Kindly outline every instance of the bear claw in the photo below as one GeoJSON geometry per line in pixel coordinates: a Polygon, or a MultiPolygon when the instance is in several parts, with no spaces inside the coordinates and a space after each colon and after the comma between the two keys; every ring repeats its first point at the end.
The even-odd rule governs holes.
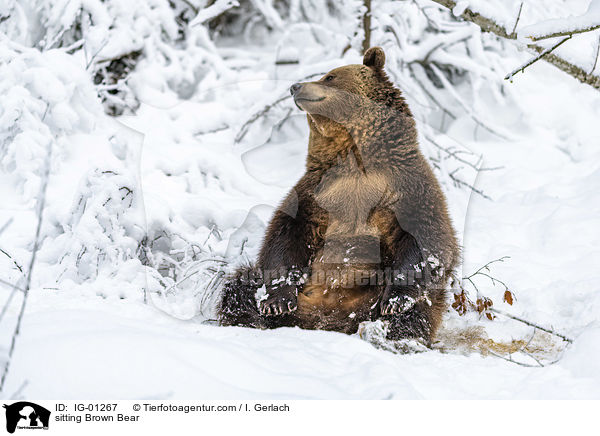
{"type": "Polygon", "coordinates": [[[399,303],[396,302],[390,303],[389,302],[381,306],[381,314],[384,315],[390,315],[402,312],[399,303]]]}
{"type": "Polygon", "coordinates": [[[272,301],[265,301],[261,303],[260,312],[262,315],[269,316],[277,316],[292,312],[296,310],[297,306],[294,302],[290,301],[287,302],[282,299],[272,301]]]}

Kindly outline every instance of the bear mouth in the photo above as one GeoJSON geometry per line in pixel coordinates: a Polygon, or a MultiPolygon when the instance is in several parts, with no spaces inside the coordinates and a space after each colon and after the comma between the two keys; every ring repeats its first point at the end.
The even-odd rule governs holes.
{"type": "Polygon", "coordinates": [[[314,99],[305,98],[303,97],[299,97],[295,98],[295,100],[296,102],[301,101],[318,102],[321,101],[325,99],[325,96],[322,96],[322,97],[314,99]]]}
{"type": "Polygon", "coordinates": [[[325,96],[321,96],[323,97],[312,99],[304,97],[294,97],[294,102],[295,104],[300,110],[305,111],[305,109],[300,106],[299,103],[300,102],[304,101],[309,102],[317,102],[321,101],[325,99],[325,96]]]}

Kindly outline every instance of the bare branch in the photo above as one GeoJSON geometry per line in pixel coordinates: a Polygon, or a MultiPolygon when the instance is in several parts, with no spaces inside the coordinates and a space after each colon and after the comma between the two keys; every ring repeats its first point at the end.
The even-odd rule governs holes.
{"type": "MultiPolygon", "coordinates": [[[[244,138],[247,133],[250,126],[260,118],[269,112],[274,106],[292,97],[289,93],[285,93],[284,95],[278,98],[271,103],[267,104],[260,110],[252,115],[242,126],[238,132],[234,140],[234,143],[238,143],[244,138]]],[[[322,75],[325,73],[315,73],[305,77],[299,80],[307,80],[316,76],[322,75]]]]}
{"type": "Polygon", "coordinates": [[[458,169],[448,174],[451,179],[456,185],[465,187],[469,189],[473,192],[489,200],[493,199],[487,195],[481,190],[476,188],[472,185],[460,179],[459,179],[454,175],[458,169]]]}
{"type": "Polygon", "coordinates": [[[409,62],[408,67],[412,76],[417,83],[423,91],[440,109],[454,120],[456,119],[456,116],[442,105],[433,95],[427,88],[423,82],[418,78],[412,66],[409,62]]]}
{"type": "Polygon", "coordinates": [[[468,276],[463,278],[464,279],[468,280],[481,273],[481,271],[485,270],[490,271],[489,266],[495,263],[499,262],[503,262],[507,259],[510,259],[510,256],[502,256],[501,258],[495,259],[488,262],[481,267],[472,274],[468,276]]]}
{"type": "Polygon", "coordinates": [[[541,366],[543,367],[544,365],[540,363],[537,359],[535,359],[538,363],[538,365],[527,364],[527,363],[516,361],[512,359],[512,356],[506,357],[488,350],[487,352],[491,355],[493,356],[521,366],[528,367],[536,367],[541,366]]]}
{"type": "Polygon", "coordinates": [[[234,140],[235,143],[239,143],[245,136],[248,131],[248,129],[252,124],[271,110],[275,106],[285,100],[292,97],[289,95],[285,95],[280,97],[271,103],[266,105],[259,111],[253,114],[242,126],[239,131],[234,140]]]}
{"type": "Polygon", "coordinates": [[[15,348],[17,338],[19,334],[27,302],[31,284],[33,270],[39,248],[41,244],[40,236],[46,199],[46,194],[50,172],[53,142],[48,143],[48,149],[45,162],[45,168],[37,206],[37,224],[33,247],[23,293],[23,297],[20,310],[17,318],[17,322],[13,333],[7,358],[0,382],[0,392],[3,391],[7,376],[9,371],[12,358],[15,348]]]}
{"type": "Polygon", "coordinates": [[[517,26],[519,22],[521,14],[523,7],[523,2],[521,2],[516,20],[512,30],[511,35],[514,35],[516,31],[517,26]]]}
{"type": "Polygon", "coordinates": [[[474,122],[482,127],[491,133],[507,141],[511,140],[510,135],[500,132],[495,128],[488,126],[464,101],[460,96],[454,89],[450,82],[444,75],[437,67],[433,62],[430,66],[432,71],[434,72],[441,82],[445,89],[447,89],[452,97],[456,100],[474,122]]]}

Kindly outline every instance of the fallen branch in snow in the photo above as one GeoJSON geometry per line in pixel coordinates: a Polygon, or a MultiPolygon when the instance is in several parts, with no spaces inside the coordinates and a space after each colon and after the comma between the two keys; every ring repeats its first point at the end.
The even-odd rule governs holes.
{"type": "Polygon", "coordinates": [[[0,392],[3,391],[5,382],[9,371],[11,361],[15,348],[17,338],[19,334],[30,289],[33,269],[35,264],[37,253],[41,243],[40,237],[46,198],[46,194],[50,172],[52,153],[52,141],[48,145],[45,164],[45,168],[39,195],[37,209],[37,224],[33,247],[28,270],[23,291],[23,297],[15,328],[12,335],[9,351],[0,382],[0,392]]]}
{"type": "Polygon", "coordinates": [[[500,310],[494,308],[490,308],[490,311],[507,317],[516,321],[518,321],[527,325],[555,336],[560,338],[566,342],[571,343],[574,341],[570,338],[557,332],[552,329],[546,328],[539,325],[516,316],[500,310]]]}
{"type": "Polygon", "coordinates": [[[519,71],[523,73],[525,69],[556,49],[557,48],[573,36],[567,36],[550,48],[547,49],[535,57],[531,59],[521,66],[517,68],[507,75],[503,79],[512,81],[513,76],[519,72],[519,71]]]}
{"type": "Polygon", "coordinates": [[[513,304],[514,296],[505,282],[491,275],[489,266],[498,262],[504,262],[510,256],[505,256],[488,262],[473,273],[462,278],[463,281],[467,281],[471,284],[478,294],[478,298],[475,304],[468,298],[461,284],[461,294],[454,294],[455,302],[451,305],[461,316],[469,311],[475,310],[481,314],[485,314],[488,319],[492,320],[494,316],[489,316],[490,313],[501,315],[557,337],[568,343],[573,343],[572,339],[564,335],[557,332],[552,328],[543,327],[535,323],[495,308],[493,307],[493,301],[487,297],[479,297],[480,291],[473,279],[478,276],[483,276],[490,280],[494,286],[498,284],[502,285],[505,290],[504,299],[509,305],[513,304]]]}
{"type": "MultiPolygon", "coordinates": [[[[543,54],[543,59],[557,68],[573,77],[581,82],[594,88],[600,90],[600,77],[584,71],[583,68],[571,63],[560,57],[552,53],[543,54]]],[[[484,16],[467,8],[462,13],[460,17],[479,26],[485,32],[489,32],[506,39],[517,40],[517,35],[514,30],[510,34],[505,28],[489,18],[484,16]]],[[[435,2],[451,10],[456,6],[455,0],[432,0],[435,2]]],[[[544,52],[547,48],[534,44],[526,44],[527,48],[539,54],[544,52]]]]}
{"type": "MultiPolygon", "coordinates": [[[[534,365],[514,360],[511,353],[508,357],[506,357],[501,355],[493,352],[492,351],[488,351],[488,352],[491,356],[499,358],[518,365],[520,366],[536,368],[537,367],[544,367],[547,365],[542,364],[539,360],[532,355],[528,353],[523,353],[525,354],[533,359],[537,362],[537,365],[534,365]]],[[[551,362],[554,363],[556,362],[551,362]]]]}

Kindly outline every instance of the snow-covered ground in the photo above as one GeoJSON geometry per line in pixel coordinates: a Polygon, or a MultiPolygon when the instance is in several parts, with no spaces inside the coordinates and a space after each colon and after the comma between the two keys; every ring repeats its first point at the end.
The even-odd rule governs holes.
{"type": "MultiPolygon", "coordinates": [[[[0,37],[0,198],[0,279],[23,286],[35,236],[36,200],[43,185],[48,144],[52,152],[40,246],[26,309],[2,398],[236,398],[425,399],[600,398],[600,129],[600,93],[540,61],[508,83],[501,78],[531,56],[464,25],[449,28],[456,44],[436,50],[440,35],[426,31],[427,20],[405,2],[377,2],[373,41],[386,49],[390,75],[405,94],[418,120],[423,151],[430,157],[449,200],[453,219],[462,240],[464,261],[459,274],[465,277],[496,258],[510,257],[490,265],[490,274],[504,283],[516,298],[513,306],[503,302],[504,286],[480,275],[473,278],[480,294],[468,282],[463,283],[472,300],[482,295],[494,300],[493,307],[573,339],[573,344],[497,313],[493,322],[472,312],[462,317],[450,308],[437,350],[408,354],[391,353],[356,335],[288,328],[269,331],[217,326],[213,321],[220,274],[255,256],[271,211],[303,172],[308,130],[304,116],[287,97],[290,84],[343,64],[361,62],[357,49],[341,52],[346,44],[357,40],[341,15],[325,29],[300,23],[281,27],[270,13],[273,35],[261,35],[262,44],[225,36],[214,45],[205,41],[202,26],[194,26],[194,49],[167,49],[143,23],[137,31],[146,36],[145,49],[168,52],[171,63],[146,55],[130,75],[126,86],[142,104],[132,113],[113,118],[106,116],[87,66],[103,41],[90,39],[97,49],[40,51],[22,37],[0,37]],[[500,344],[519,339],[544,348],[533,356],[480,353],[481,345],[470,352],[454,339],[474,330],[500,344]],[[425,72],[418,64],[402,64],[426,55],[437,62],[461,66],[466,73],[435,79],[436,69],[425,72]],[[454,146],[467,163],[452,158],[435,146],[454,146]],[[402,49],[393,44],[386,26],[398,29],[402,49]],[[474,185],[483,195],[472,193],[452,177],[474,185]],[[314,41],[325,34],[331,37],[327,49],[314,41]],[[445,115],[423,89],[453,113],[445,115]],[[413,77],[433,81],[420,89],[413,77]],[[276,64],[275,60],[299,60],[299,64],[276,64]],[[403,23],[412,31],[401,33],[403,23]]],[[[6,357],[20,307],[21,291],[15,292],[9,305],[11,288],[3,284],[0,289],[0,349],[6,357]]],[[[556,6],[529,22],[522,17],[524,28],[561,9],[556,6]]],[[[564,5],[585,13],[589,0],[564,5]]],[[[350,16],[359,3],[349,2],[346,11],[350,16]]]]}

